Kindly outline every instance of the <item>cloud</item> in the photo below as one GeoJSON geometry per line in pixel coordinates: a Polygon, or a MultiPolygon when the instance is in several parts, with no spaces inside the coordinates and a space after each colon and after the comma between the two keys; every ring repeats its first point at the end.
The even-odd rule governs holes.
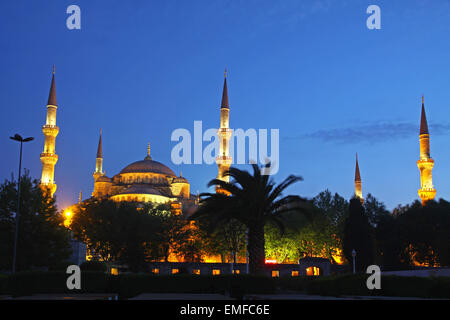
{"type": "MultiPolygon", "coordinates": [[[[400,122],[378,122],[376,123],[365,123],[361,125],[343,128],[329,129],[323,129],[307,134],[303,134],[296,137],[287,137],[286,140],[309,139],[320,140],[324,142],[330,142],[342,144],[348,144],[363,143],[372,144],[384,142],[390,140],[398,140],[413,137],[419,135],[419,128],[416,123],[400,122]]],[[[450,133],[450,124],[430,124],[429,126],[430,134],[434,136],[444,135],[450,133]]]]}

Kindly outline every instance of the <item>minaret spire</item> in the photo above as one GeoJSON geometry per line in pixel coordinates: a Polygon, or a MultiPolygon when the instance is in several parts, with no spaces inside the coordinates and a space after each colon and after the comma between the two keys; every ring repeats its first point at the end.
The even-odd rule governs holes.
{"type": "Polygon", "coordinates": [[[225,69],[224,76],[224,83],[222,99],[221,108],[229,108],[228,96],[227,83],[227,69],[225,69]]]}
{"type": "Polygon", "coordinates": [[[424,105],[424,97],[422,94],[422,104],[421,117],[420,134],[420,135],[425,134],[429,134],[428,127],[425,110],[424,105]]]}
{"type": "Polygon", "coordinates": [[[102,129],[100,129],[100,133],[97,151],[95,171],[93,175],[94,177],[94,181],[96,181],[98,177],[102,176],[104,175],[103,168],[103,161],[102,142],[102,129]]]}
{"type": "Polygon", "coordinates": [[[51,84],[50,93],[49,91],[48,105],[57,106],[56,94],[55,83],[55,65],[53,65],[52,79],[51,84]]]}
{"type": "Polygon", "coordinates": [[[420,158],[417,162],[418,167],[420,171],[421,183],[421,187],[418,191],[419,196],[422,201],[422,206],[428,201],[434,199],[436,194],[436,189],[434,189],[432,181],[432,169],[434,165],[434,161],[430,155],[430,140],[428,126],[425,111],[424,102],[424,98],[422,94],[422,100],[421,119],[419,136],[420,146],[420,158]]]}
{"type": "MultiPolygon", "coordinates": [[[[228,171],[232,161],[231,157],[229,155],[229,141],[231,137],[232,131],[229,127],[229,105],[228,101],[227,80],[227,71],[225,68],[224,83],[221,107],[220,111],[221,115],[220,122],[220,128],[218,129],[219,147],[219,154],[216,158],[216,162],[218,166],[218,174],[217,178],[224,181],[229,182],[229,177],[224,175],[225,172],[228,171]]],[[[218,187],[216,187],[216,192],[225,192],[218,187]]]]}
{"type": "Polygon", "coordinates": [[[40,156],[40,159],[43,165],[40,186],[44,192],[49,192],[52,197],[56,190],[57,186],[54,180],[54,168],[58,160],[58,156],[55,152],[55,141],[60,129],[56,124],[56,115],[57,107],[55,83],[55,67],[53,66],[51,85],[47,106],[46,122],[42,129],[44,136],[45,136],[44,149],[40,156]]]}
{"type": "Polygon", "coordinates": [[[355,176],[355,196],[359,198],[363,204],[364,200],[364,199],[362,195],[362,184],[360,174],[359,166],[358,161],[358,156],[356,152],[356,157],[355,176]]]}
{"type": "Polygon", "coordinates": [[[151,156],[150,155],[150,142],[148,142],[147,151],[147,156],[143,159],[146,160],[152,160],[151,156]]]}
{"type": "Polygon", "coordinates": [[[102,147],[102,129],[100,129],[100,134],[98,146],[97,153],[97,158],[103,158],[102,147]]]}

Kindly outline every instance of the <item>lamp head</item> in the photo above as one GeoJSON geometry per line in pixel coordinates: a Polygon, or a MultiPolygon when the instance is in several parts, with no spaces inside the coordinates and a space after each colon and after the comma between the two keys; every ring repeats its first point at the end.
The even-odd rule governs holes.
{"type": "Polygon", "coordinates": [[[16,133],[13,137],[10,137],[10,139],[21,142],[22,140],[23,142],[23,139],[20,135],[16,133]]]}

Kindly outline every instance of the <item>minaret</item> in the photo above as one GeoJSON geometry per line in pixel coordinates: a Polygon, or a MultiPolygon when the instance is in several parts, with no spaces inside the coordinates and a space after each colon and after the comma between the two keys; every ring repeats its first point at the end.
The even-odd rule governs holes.
{"type": "MultiPolygon", "coordinates": [[[[232,159],[229,155],[229,141],[232,135],[232,131],[229,127],[229,108],[227,86],[227,71],[225,68],[224,85],[223,90],[222,101],[220,110],[221,114],[220,123],[220,128],[218,129],[219,147],[219,154],[216,158],[216,162],[218,166],[218,174],[217,179],[224,181],[229,182],[229,177],[224,175],[231,165],[232,159]]],[[[223,192],[217,185],[216,187],[216,192],[223,192]]]]}
{"type": "Polygon", "coordinates": [[[355,176],[355,196],[359,198],[362,204],[363,202],[364,204],[364,199],[362,195],[362,186],[359,168],[357,153],[356,155],[356,159],[355,176]]]}
{"type": "Polygon", "coordinates": [[[103,162],[102,143],[102,130],[100,130],[100,134],[97,152],[96,161],[96,165],[94,175],[93,173],[94,181],[98,180],[97,179],[97,178],[104,175],[103,166],[103,162]]]}
{"type": "Polygon", "coordinates": [[[432,179],[432,169],[434,165],[434,161],[430,155],[430,147],[429,134],[425,111],[424,104],[424,98],[422,95],[422,100],[421,121],[419,137],[420,143],[420,158],[417,162],[418,167],[420,171],[421,183],[421,187],[418,191],[419,196],[422,201],[422,206],[429,200],[435,199],[436,191],[433,186],[432,179]]]}
{"type": "Polygon", "coordinates": [[[53,65],[53,72],[50,91],[47,106],[46,122],[42,129],[45,137],[44,149],[40,156],[41,161],[43,166],[40,186],[44,192],[49,192],[52,197],[57,188],[54,179],[54,168],[58,158],[57,154],[55,152],[55,139],[59,132],[59,128],[56,124],[56,116],[57,106],[55,86],[55,68],[53,65]]]}

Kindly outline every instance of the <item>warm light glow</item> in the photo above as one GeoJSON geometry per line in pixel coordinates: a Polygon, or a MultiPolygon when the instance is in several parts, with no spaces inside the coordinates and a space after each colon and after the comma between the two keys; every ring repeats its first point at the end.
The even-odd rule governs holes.
{"type": "Polygon", "coordinates": [[[200,275],[200,269],[194,269],[193,272],[193,274],[200,275]]]}
{"type": "Polygon", "coordinates": [[[299,271],[293,270],[291,273],[292,276],[295,277],[299,276],[299,271]]]}
{"type": "Polygon", "coordinates": [[[306,268],[306,275],[309,276],[319,276],[320,274],[320,269],[317,267],[310,267],[306,268]]]}
{"type": "Polygon", "coordinates": [[[172,274],[178,274],[179,273],[179,269],[172,269],[172,274]]]}
{"type": "Polygon", "coordinates": [[[277,270],[272,270],[272,277],[279,277],[279,271],[277,270]]]}
{"type": "Polygon", "coordinates": [[[341,265],[345,262],[344,261],[342,249],[338,248],[334,248],[334,254],[333,252],[332,256],[334,260],[337,264],[341,265]]]}
{"type": "Polygon", "coordinates": [[[265,261],[266,264],[277,264],[277,260],[267,259],[265,261]]]}
{"type": "Polygon", "coordinates": [[[69,209],[68,209],[64,211],[64,225],[67,229],[69,227],[72,221],[73,212],[69,209]]]}
{"type": "Polygon", "coordinates": [[[116,268],[111,268],[111,275],[118,275],[119,273],[118,269],[116,268]]]}
{"type": "Polygon", "coordinates": [[[213,269],[212,272],[213,275],[220,275],[220,269],[213,269]]]}

